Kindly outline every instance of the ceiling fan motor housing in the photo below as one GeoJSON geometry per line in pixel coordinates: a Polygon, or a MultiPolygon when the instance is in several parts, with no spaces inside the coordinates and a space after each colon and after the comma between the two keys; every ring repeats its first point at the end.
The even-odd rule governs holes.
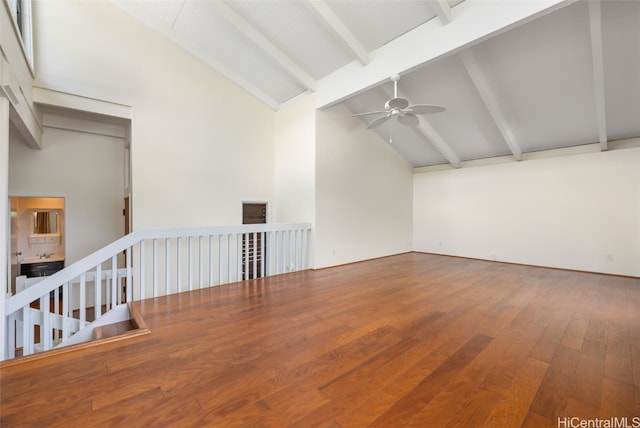
{"type": "Polygon", "coordinates": [[[385,109],[388,110],[398,109],[401,110],[406,108],[410,105],[408,99],[401,97],[394,97],[386,102],[385,105],[385,109]]]}

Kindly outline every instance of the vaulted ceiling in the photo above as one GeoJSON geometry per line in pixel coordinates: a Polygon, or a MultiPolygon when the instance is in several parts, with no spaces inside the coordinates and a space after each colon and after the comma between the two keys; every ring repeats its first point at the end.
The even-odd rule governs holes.
{"type": "MultiPolygon", "coordinates": [[[[519,160],[529,152],[596,143],[603,151],[628,139],[640,138],[640,1],[616,0],[367,0],[114,0],[119,6],[188,51],[275,110],[301,94],[315,91],[318,109],[341,103],[354,113],[383,110],[385,102],[394,95],[390,75],[399,74],[398,95],[408,98],[412,104],[435,104],[447,107],[445,112],[421,116],[416,128],[397,123],[395,117],[371,129],[391,145],[415,167],[448,164],[459,167],[464,161],[508,155],[519,160]]],[[[367,125],[376,115],[360,117],[367,125]]]]}

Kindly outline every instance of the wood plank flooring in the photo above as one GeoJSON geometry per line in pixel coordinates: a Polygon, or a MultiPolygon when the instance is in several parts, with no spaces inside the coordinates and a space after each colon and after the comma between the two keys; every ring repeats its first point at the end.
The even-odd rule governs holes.
{"type": "Polygon", "coordinates": [[[0,365],[0,426],[131,427],[275,426],[370,427],[420,426],[437,427],[558,427],[558,418],[573,417],[588,420],[626,417],[630,425],[640,412],[640,279],[546,269],[415,253],[410,253],[329,269],[301,272],[205,289],[136,303],[151,334],[45,358],[0,365]]]}

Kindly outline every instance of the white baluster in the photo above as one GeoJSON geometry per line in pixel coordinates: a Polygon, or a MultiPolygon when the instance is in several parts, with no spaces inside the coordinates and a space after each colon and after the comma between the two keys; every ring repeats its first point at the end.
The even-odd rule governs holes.
{"type": "Polygon", "coordinates": [[[16,328],[18,322],[16,318],[16,312],[15,312],[7,317],[7,332],[8,336],[6,341],[5,354],[8,359],[15,358],[15,350],[17,346],[16,339],[17,341],[17,326],[16,328]]]}
{"type": "Polygon", "coordinates": [[[300,230],[297,230],[293,233],[295,233],[295,265],[294,270],[299,270],[300,257],[300,253],[299,252],[301,248],[300,240],[301,240],[300,234],[300,230]]]}
{"type": "MultiPolygon", "coordinates": [[[[54,290],[54,311],[55,315],[60,313],[60,287],[56,287],[54,290]]],[[[56,336],[60,333],[59,332],[54,330],[54,332],[56,336]]]]}
{"type": "Polygon", "coordinates": [[[240,234],[236,234],[236,249],[237,247],[236,255],[236,259],[237,273],[236,280],[239,281],[242,279],[242,235],[244,234],[238,233],[240,234]]]}
{"type": "Polygon", "coordinates": [[[187,240],[188,247],[187,251],[188,265],[188,288],[190,292],[193,288],[193,266],[192,243],[192,236],[189,236],[187,240]]]}
{"type": "Polygon", "coordinates": [[[140,292],[140,298],[141,300],[145,299],[146,293],[146,273],[145,250],[145,240],[141,240],[139,244],[139,251],[140,255],[139,270],[140,292]]]}
{"type": "Polygon", "coordinates": [[[125,283],[126,295],[127,302],[132,302],[134,294],[133,291],[133,287],[132,264],[132,257],[131,253],[132,251],[132,247],[129,247],[126,251],[126,279],[125,283]]]}
{"type": "Polygon", "coordinates": [[[199,250],[199,274],[198,281],[199,287],[197,288],[201,288],[203,287],[204,265],[204,260],[203,241],[204,237],[199,235],[198,239],[199,247],[198,252],[199,250]]]}
{"type": "Polygon", "coordinates": [[[46,297],[46,306],[41,308],[42,318],[43,316],[40,332],[42,349],[45,351],[51,349],[52,345],[52,336],[51,317],[49,297],[46,297]]]}
{"type": "Polygon", "coordinates": [[[266,258],[265,248],[266,232],[260,232],[259,234],[261,238],[260,239],[260,276],[266,276],[265,273],[265,256],[266,258]]]}
{"type": "Polygon", "coordinates": [[[288,232],[286,231],[282,231],[282,244],[281,242],[282,248],[281,250],[282,254],[282,258],[280,270],[280,273],[286,272],[286,266],[287,258],[288,256],[286,251],[287,249],[287,242],[288,232]]]}
{"type": "Polygon", "coordinates": [[[308,252],[309,232],[308,230],[304,230],[302,235],[303,239],[302,248],[302,269],[307,269],[308,252]]]}
{"type": "Polygon", "coordinates": [[[94,311],[96,320],[100,318],[102,314],[102,264],[97,264],[96,268],[94,280],[94,288],[95,292],[94,301],[94,311]]]}
{"type": "Polygon", "coordinates": [[[257,237],[257,233],[253,231],[252,235],[251,248],[253,254],[252,255],[253,259],[252,260],[252,277],[254,280],[257,276],[257,263],[258,255],[257,237]]]}
{"type": "Polygon", "coordinates": [[[178,288],[178,292],[182,292],[182,272],[181,253],[182,247],[181,242],[181,238],[177,238],[177,276],[178,288]]]}
{"type": "Polygon", "coordinates": [[[295,230],[291,230],[290,232],[289,230],[289,239],[290,237],[289,246],[289,252],[288,271],[293,271],[291,270],[295,269],[295,265],[296,259],[295,261],[296,253],[295,255],[296,247],[296,232],[295,230]]]}
{"type": "Polygon", "coordinates": [[[60,306],[60,302],[59,289],[60,288],[56,287],[53,292],[54,296],[53,295],[54,305],[54,313],[58,313],[60,306]]]}
{"type": "Polygon", "coordinates": [[[276,274],[277,270],[276,268],[277,250],[277,231],[272,231],[274,232],[270,232],[270,241],[269,245],[271,249],[270,253],[269,262],[269,268],[270,266],[269,274],[272,275],[276,274]]]}
{"type": "Polygon", "coordinates": [[[158,240],[153,238],[153,251],[152,255],[153,265],[152,269],[153,287],[154,292],[153,297],[158,297],[158,240]]]}
{"type": "Polygon", "coordinates": [[[112,287],[111,291],[112,299],[112,308],[118,305],[120,300],[118,296],[120,295],[119,289],[119,285],[117,281],[117,255],[113,255],[111,261],[111,283],[112,287]]]}
{"type": "Polygon", "coordinates": [[[35,339],[34,335],[33,320],[31,316],[30,305],[26,305],[26,306],[22,308],[22,317],[23,321],[22,330],[23,355],[28,355],[33,354],[33,346],[35,339]]]}
{"type": "Polygon", "coordinates": [[[84,273],[80,277],[79,303],[79,318],[82,326],[86,321],[86,278],[84,273]]]}
{"type": "Polygon", "coordinates": [[[226,283],[231,283],[232,281],[232,247],[231,243],[232,241],[231,234],[227,234],[227,256],[228,262],[227,279],[226,283]]]}
{"type": "Polygon", "coordinates": [[[272,270],[270,274],[275,275],[279,273],[278,267],[279,257],[279,247],[280,249],[279,243],[280,235],[279,231],[274,231],[272,237],[273,243],[272,260],[272,270]]]}
{"type": "Polygon", "coordinates": [[[170,279],[170,238],[165,238],[165,286],[166,294],[170,293],[171,280],[170,279]]]}
{"type": "Polygon", "coordinates": [[[62,324],[63,328],[62,335],[62,339],[65,340],[70,336],[69,328],[70,328],[68,321],[70,314],[70,306],[69,302],[70,298],[69,281],[63,284],[62,291],[63,289],[62,304],[63,308],[62,309],[63,322],[62,324]]]}
{"type": "Polygon", "coordinates": [[[264,276],[271,276],[271,268],[270,264],[272,257],[271,247],[272,233],[268,231],[263,232],[264,246],[264,251],[263,256],[264,262],[264,276]]]}
{"type": "Polygon", "coordinates": [[[210,287],[214,285],[214,271],[215,273],[214,267],[215,269],[214,262],[214,235],[210,235],[209,238],[209,281],[208,286],[210,287]]]}
{"type": "Polygon", "coordinates": [[[287,246],[286,245],[286,239],[288,234],[286,231],[282,231],[281,234],[281,247],[282,245],[281,252],[282,257],[281,260],[280,273],[286,272],[286,261],[287,257],[286,250],[287,246]]]}

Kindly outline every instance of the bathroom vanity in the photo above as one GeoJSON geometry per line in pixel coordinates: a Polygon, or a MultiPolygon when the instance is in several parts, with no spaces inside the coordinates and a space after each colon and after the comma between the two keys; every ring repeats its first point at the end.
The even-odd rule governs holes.
{"type": "Polygon", "coordinates": [[[25,258],[20,265],[20,274],[29,277],[35,277],[48,276],[53,274],[64,268],[64,258],[60,256],[54,256],[44,259],[38,257],[30,258],[25,258]]]}

